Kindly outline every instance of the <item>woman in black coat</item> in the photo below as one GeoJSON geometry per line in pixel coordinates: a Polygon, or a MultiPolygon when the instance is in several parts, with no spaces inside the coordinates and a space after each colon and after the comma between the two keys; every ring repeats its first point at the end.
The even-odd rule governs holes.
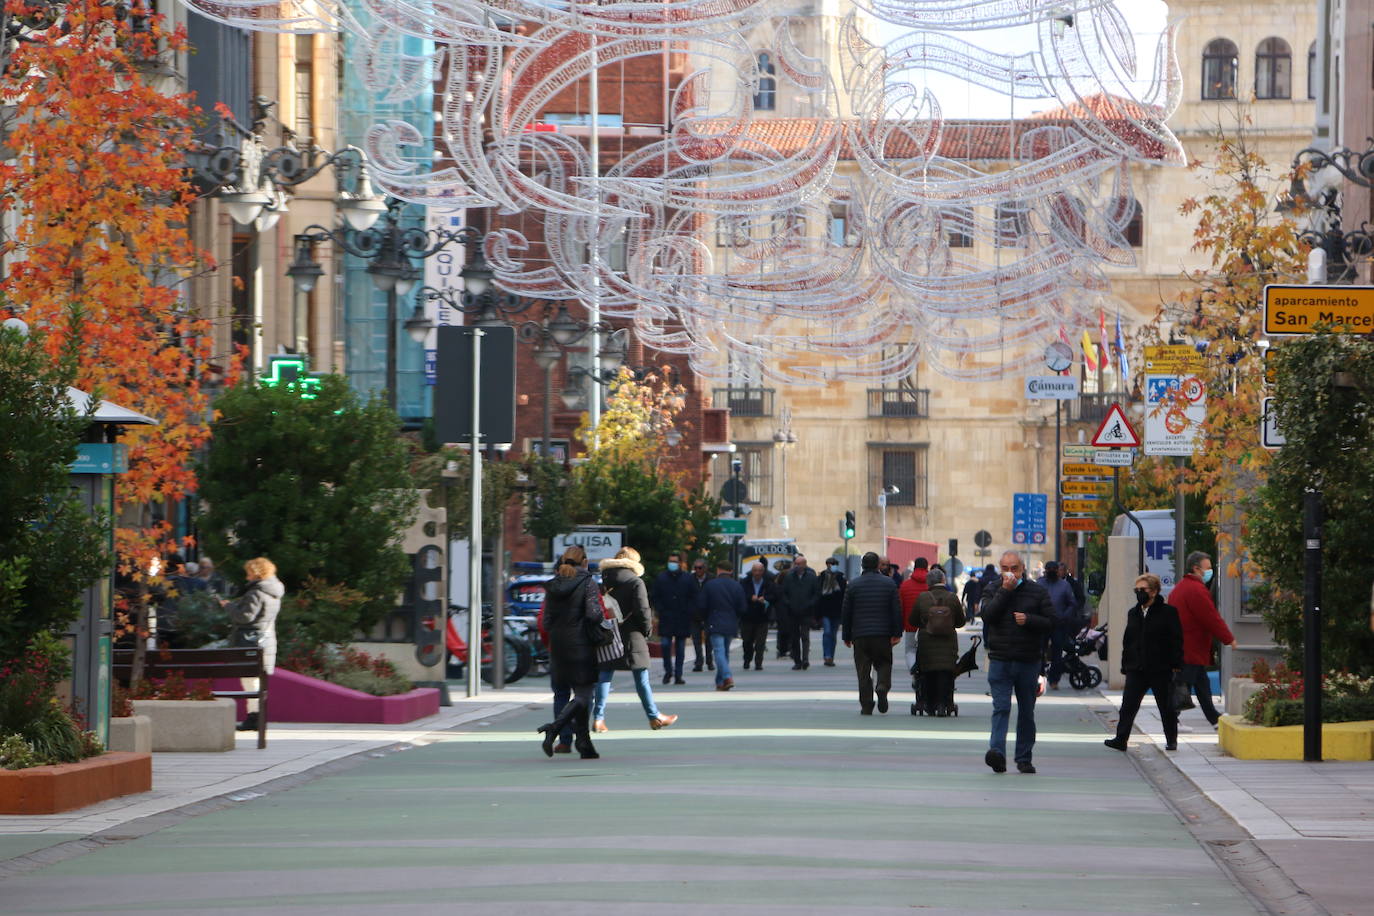
{"type": "Polygon", "coordinates": [[[620,631],[626,651],[622,661],[602,664],[593,707],[593,731],[606,733],[605,711],[614,671],[628,668],[631,672],[639,698],[651,728],[656,730],[672,725],[679,718],[675,715],[663,715],[656,706],[649,678],[650,656],[648,640],[652,632],[652,615],[638,550],[625,546],[618,551],[615,558],[603,561],[599,564],[604,592],[618,604],[623,618],[620,624],[620,631]]]}
{"type": "Polygon", "coordinates": [[[543,734],[543,750],[547,756],[552,756],[556,739],[565,726],[572,723],[576,747],[583,759],[599,758],[590,737],[590,716],[595,688],[599,674],[594,645],[588,636],[587,627],[599,626],[604,619],[599,588],[588,570],[585,549],[574,544],[561,556],[555,577],[545,587],[544,623],[549,639],[551,684],[556,688],[563,687],[571,690],[572,698],[561,710],[555,710],[556,718],[536,729],[543,734]]]}
{"type": "Polygon", "coordinates": [[[1103,742],[1107,746],[1124,752],[1135,718],[1147,689],[1153,691],[1164,729],[1167,750],[1177,750],[1178,717],[1172,701],[1174,675],[1183,667],[1183,638],[1178,611],[1162,599],[1160,578],[1149,573],[1139,576],[1135,583],[1136,604],[1128,613],[1127,625],[1122,640],[1122,671],[1126,678],[1116,736],[1103,742]]]}

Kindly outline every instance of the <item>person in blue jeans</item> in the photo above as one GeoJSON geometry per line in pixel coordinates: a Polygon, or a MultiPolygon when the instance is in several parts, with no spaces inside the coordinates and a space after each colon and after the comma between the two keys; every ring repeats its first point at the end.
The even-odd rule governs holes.
{"type": "Polygon", "coordinates": [[[1036,734],[1034,710],[1042,661],[1042,649],[1045,636],[1055,625],[1055,612],[1049,594],[1043,587],[1027,578],[1023,560],[1018,553],[1009,550],[1000,559],[1001,579],[985,588],[982,616],[989,657],[988,678],[993,705],[989,748],[983,760],[996,773],[1006,772],[1006,738],[1009,725],[1011,700],[1014,693],[1018,707],[1015,758],[1019,773],[1036,773],[1032,758],[1036,734]]]}
{"type": "Polygon", "coordinates": [[[729,691],[734,685],[729,664],[729,650],[731,641],[739,634],[739,621],[746,609],[746,592],[734,575],[729,563],[724,561],[718,564],[717,576],[705,582],[700,593],[699,606],[714,654],[715,666],[716,690],[729,691]]]}
{"type": "Polygon", "coordinates": [[[609,730],[605,722],[606,703],[610,693],[612,676],[616,670],[630,670],[643,708],[652,729],[656,730],[672,725],[679,717],[662,715],[655,703],[649,680],[650,657],[648,640],[652,632],[652,614],[639,553],[633,547],[622,547],[614,558],[602,561],[599,565],[605,596],[621,610],[620,632],[625,649],[625,655],[614,662],[602,663],[593,703],[593,731],[604,732],[609,730]]]}
{"type": "Polygon", "coordinates": [[[822,638],[823,664],[832,668],[835,664],[834,659],[842,616],[843,601],[848,581],[839,568],[839,559],[830,556],[825,562],[825,570],[819,577],[816,612],[821,621],[823,633],[822,638]]]}

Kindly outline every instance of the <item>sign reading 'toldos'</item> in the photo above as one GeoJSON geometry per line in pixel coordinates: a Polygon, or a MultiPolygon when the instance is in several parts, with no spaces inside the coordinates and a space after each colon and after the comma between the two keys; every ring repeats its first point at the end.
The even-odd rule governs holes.
{"type": "Polygon", "coordinates": [[[1269,335],[1294,335],[1318,332],[1339,333],[1374,333],[1374,287],[1334,286],[1267,285],[1264,291],[1264,332],[1269,335]]]}

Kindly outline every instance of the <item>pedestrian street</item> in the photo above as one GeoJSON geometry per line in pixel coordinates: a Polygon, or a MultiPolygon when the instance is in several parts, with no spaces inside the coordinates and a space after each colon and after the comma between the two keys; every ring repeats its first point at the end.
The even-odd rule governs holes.
{"type": "Polygon", "coordinates": [[[836,666],[797,671],[769,657],[763,672],[736,670],[734,691],[715,691],[710,673],[688,674],[687,686],[654,687],[659,707],[682,718],[662,732],[649,730],[627,675],[618,674],[607,717],[610,732],[594,736],[602,759],[542,755],[535,727],[550,717],[545,685],[521,683],[505,693],[530,699],[518,711],[463,725],[429,745],[382,756],[294,788],[259,797],[0,882],[0,911],[7,913],[558,914],[673,913],[946,913],[1247,914],[1257,912],[1123,755],[1102,747],[1107,702],[1098,694],[1051,693],[1038,704],[1037,774],[995,774],[983,763],[991,708],[981,670],[958,681],[959,718],[911,717],[906,683],[895,684],[888,715],[860,716],[849,653],[841,648],[836,666]]]}

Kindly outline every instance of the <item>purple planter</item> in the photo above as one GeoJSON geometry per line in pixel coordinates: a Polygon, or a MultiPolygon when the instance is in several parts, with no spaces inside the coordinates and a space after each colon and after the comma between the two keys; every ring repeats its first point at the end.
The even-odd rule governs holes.
{"type": "MultiPolygon", "coordinates": [[[[379,697],[278,668],[268,679],[268,721],[288,723],[342,723],[401,724],[437,714],[440,702],[439,691],[435,688],[418,688],[407,693],[393,696],[379,697]]],[[[235,680],[216,680],[215,689],[237,689],[238,685],[235,680]]],[[[245,700],[238,701],[238,714],[241,719],[246,714],[245,700]]]]}

